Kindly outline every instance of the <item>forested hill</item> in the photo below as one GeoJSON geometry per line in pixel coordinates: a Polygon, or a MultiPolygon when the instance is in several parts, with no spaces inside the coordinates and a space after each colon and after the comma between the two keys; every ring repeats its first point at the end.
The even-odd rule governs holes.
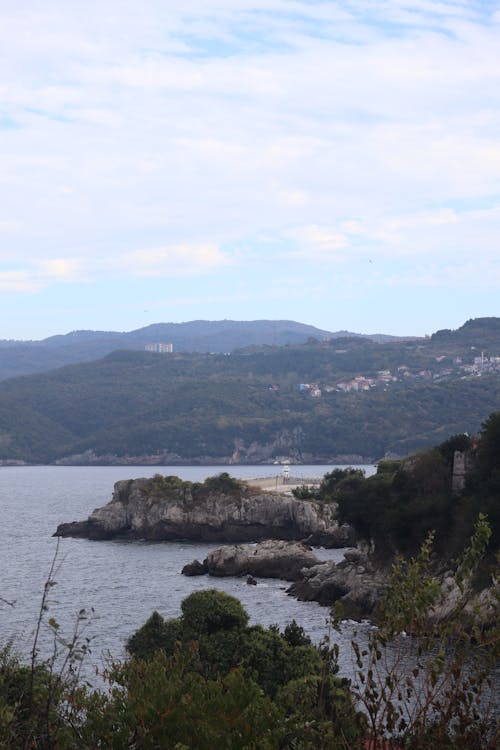
{"type": "Polygon", "coordinates": [[[402,455],[440,442],[449,435],[465,431],[475,434],[488,414],[500,408],[500,334],[489,318],[481,330],[481,347],[460,340],[460,330],[441,344],[439,336],[417,341],[378,343],[361,338],[311,342],[298,346],[254,348],[229,354],[160,354],[122,350],[95,362],[68,366],[55,371],[0,382],[0,461],[51,462],[85,453],[71,462],[155,461],[159,463],[240,461],[249,463],[286,458],[304,462],[366,459],[376,460],[388,453],[402,455]]]}
{"type": "Polygon", "coordinates": [[[280,320],[234,321],[230,320],[214,321],[199,320],[182,323],[159,323],[128,332],[114,332],[83,330],[50,337],[40,341],[0,341],[0,380],[20,375],[46,371],[70,364],[98,359],[116,350],[123,349],[144,351],[145,345],[151,343],[173,343],[174,351],[191,352],[230,352],[240,348],[256,345],[294,345],[304,343],[311,337],[320,339],[351,335],[344,331],[333,333],[294,321],[280,320]]]}

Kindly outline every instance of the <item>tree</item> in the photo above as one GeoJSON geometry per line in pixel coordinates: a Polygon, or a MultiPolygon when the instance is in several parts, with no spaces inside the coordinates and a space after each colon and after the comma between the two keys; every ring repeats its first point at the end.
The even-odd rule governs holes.
{"type": "MultiPolygon", "coordinates": [[[[301,628],[293,621],[281,635],[277,627],[248,626],[248,615],[239,601],[222,592],[211,590],[194,592],[182,602],[180,618],[166,622],[154,615],[129,641],[135,655],[141,654],[143,658],[132,660],[127,668],[133,674],[135,662],[142,671],[141,661],[147,660],[154,674],[162,654],[176,669],[181,662],[200,690],[203,684],[217,685],[233,679],[239,684],[240,677],[272,703],[278,712],[275,722],[281,741],[271,747],[295,747],[305,750],[324,747],[346,750],[342,737],[356,742],[364,721],[353,705],[347,682],[336,677],[336,652],[314,646],[301,628]],[[173,624],[178,628],[178,641],[174,647],[165,635],[164,627],[173,624]],[[137,644],[146,646],[145,650],[134,650],[137,644]]],[[[259,740],[256,747],[265,747],[264,742],[259,740]]]]}
{"type": "Polygon", "coordinates": [[[181,604],[182,615],[181,620],[181,625],[184,637],[206,635],[223,630],[240,629],[247,625],[249,617],[239,600],[225,593],[214,589],[193,592],[181,604]]]}
{"type": "Polygon", "coordinates": [[[141,659],[147,659],[159,650],[162,649],[169,653],[173,652],[176,641],[180,638],[181,632],[181,623],[176,619],[167,621],[155,610],[145,624],[132,635],[128,640],[126,644],[126,649],[131,655],[141,659]]]}
{"type": "Polygon", "coordinates": [[[487,477],[494,473],[500,469],[500,412],[494,412],[489,416],[487,420],[483,423],[479,438],[479,442],[477,451],[478,467],[481,477],[487,477]]]}

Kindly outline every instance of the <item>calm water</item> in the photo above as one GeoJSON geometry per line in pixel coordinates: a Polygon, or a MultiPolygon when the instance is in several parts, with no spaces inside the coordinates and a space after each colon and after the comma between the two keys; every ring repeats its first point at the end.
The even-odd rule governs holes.
{"type": "MultiPolygon", "coordinates": [[[[314,603],[301,603],[286,595],[287,582],[276,580],[261,581],[258,586],[247,586],[245,579],[233,578],[185,577],[180,574],[183,565],[195,558],[202,560],[217,544],[121,542],[62,539],[59,544],[55,579],[58,583],[51,591],[49,612],[61,625],[62,635],[70,636],[78,611],[82,608],[95,610],[85,634],[92,638],[92,662],[100,665],[103,655],[123,656],[124,641],[157,609],[166,618],[179,615],[181,601],[192,591],[202,588],[217,588],[239,598],[249,612],[252,622],[267,625],[277,623],[282,627],[295,618],[317,642],[328,632],[328,610],[314,603]]],[[[171,467],[0,467],[0,506],[1,512],[0,543],[1,597],[16,604],[12,607],[0,602],[0,645],[12,637],[19,650],[31,644],[44,584],[58,543],[52,536],[59,522],[85,519],[92,510],[110,500],[114,481],[158,473],[175,474],[195,482],[224,470],[228,467],[171,467]]],[[[281,466],[230,467],[231,474],[238,477],[272,476],[282,471],[281,466]]],[[[295,476],[322,476],[332,466],[292,466],[291,473],[295,476]]],[[[348,672],[350,665],[349,643],[350,629],[348,625],[343,636],[334,635],[343,647],[342,671],[348,672]]],[[[341,559],[342,553],[337,550],[318,550],[319,557],[341,559]]],[[[49,652],[48,631],[43,630],[41,651],[49,652]]],[[[374,467],[366,467],[369,474],[374,467]]]]}

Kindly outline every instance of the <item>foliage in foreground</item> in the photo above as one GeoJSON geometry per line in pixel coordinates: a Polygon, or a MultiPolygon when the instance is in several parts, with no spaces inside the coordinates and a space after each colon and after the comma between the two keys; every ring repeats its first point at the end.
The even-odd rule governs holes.
{"type": "Polygon", "coordinates": [[[485,518],[480,516],[470,543],[458,561],[454,578],[456,589],[452,603],[444,616],[436,617],[436,610],[442,603],[443,591],[441,581],[434,575],[431,560],[433,534],[429,535],[418,555],[408,560],[399,557],[392,567],[387,595],[381,609],[380,627],[370,631],[368,642],[362,646],[355,638],[352,643],[354,658],[354,676],[351,683],[352,692],[368,718],[368,739],[373,742],[384,736],[397,737],[397,747],[415,750],[493,750],[499,743],[497,673],[500,644],[498,620],[500,596],[497,559],[497,575],[482,606],[490,610],[482,615],[495,626],[485,629],[480,618],[471,626],[470,618],[463,615],[471,594],[471,581],[490,539],[491,531],[485,518]]]}
{"type": "MultiPolygon", "coordinates": [[[[429,537],[416,557],[394,563],[380,627],[371,631],[368,640],[353,639],[354,676],[350,685],[336,677],[336,649],[316,648],[295,622],[283,631],[248,625],[248,615],[238,600],[219,591],[199,591],[184,599],[180,617],[166,621],[156,612],[128,641],[130,660],[114,663],[102,674],[108,689],[94,691],[80,681],[77,667],[85,650],[79,646],[76,632],[66,644],[60,636],[57,623],[49,617],[47,623],[54,635],[54,656],[42,663],[38,662],[36,637],[29,664],[23,664],[8,647],[0,651],[0,747],[10,750],[192,750],[327,750],[354,750],[363,748],[403,750],[494,750],[500,739],[494,705],[489,705],[499,650],[499,629],[464,628],[462,616],[472,578],[492,533],[484,517],[479,517],[472,540],[459,561],[455,577],[460,594],[446,617],[428,628],[442,591],[430,564],[432,541],[429,537]],[[62,647],[62,662],[56,659],[62,647]]],[[[489,604],[498,616],[498,575],[489,604]]],[[[44,619],[51,576],[45,586],[39,624],[44,619]]]]}
{"type": "Polygon", "coordinates": [[[323,738],[329,737],[329,747],[345,747],[336,738],[343,737],[353,744],[357,740],[363,718],[356,713],[346,682],[336,677],[336,652],[313,646],[301,627],[292,621],[282,635],[276,627],[265,629],[260,626],[247,626],[248,615],[238,600],[222,592],[214,590],[194,592],[182,602],[182,616],[166,622],[157,612],[130,638],[127,647],[133,658],[128,667],[136,660],[155,663],[159,653],[173,659],[188,658],[191,670],[199,679],[212,680],[233,678],[238,674],[274,707],[274,747],[288,747],[287,742],[295,742],[297,747],[322,747],[323,738]]]}
{"type": "Polygon", "coordinates": [[[102,674],[108,685],[107,691],[93,691],[83,686],[77,687],[68,673],[54,692],[49,663],[36,666],[33,672],[7,651],[2,654],[0,673],[0,746],[14,750],[24,748],[72,750],[76,748],[145,749],[160,748],[210,750],[214,748],[269,750],[292,748],[303,750],[325,747],[341,750],[358,745],[364,719],[355,709],[346,681],[335,676],[335,652],[313,646],[303,630],[293,621],[282,635],[277,628],[248,627],[248,614],[237,599],[217,590],[196,592],[183,601],[181,617],[167,622],[156,612],[130,640],[128,646],[133,655],[128,661],[114,663],[102,674]]]}

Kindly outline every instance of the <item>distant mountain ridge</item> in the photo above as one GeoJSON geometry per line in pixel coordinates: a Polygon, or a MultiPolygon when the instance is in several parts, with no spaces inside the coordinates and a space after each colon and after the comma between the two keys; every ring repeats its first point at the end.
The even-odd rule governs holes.
{"type": "Polygon", "coordinates": [[[486,416],[500,407],[500,318],[469,321],[456,331],[442,331],[425,338],[377,342],[365,337],[310,339],[304,344],[284,346],[254,345],[229,354],[192,352],[161,355],[146,351],[116,350],[101,359],[68,365],[57,370],[4,380],[0,385],[0,462],[119,463],[257,463],[286,459],[306,463],[361,463],[420,450],[456,433],[476,434],[486,416]]]}
{"type": "MultiPolygon", "coordinates": [[[[360,337],[364,335],[345,331],[331,332],[309,325],[287,320],[266,320],[244,321],[223,320],[217,321],[196,320],[182,323],[158,323],[128,332],[82,330],[53,336],[37,341],[0,340],[0,380],[16,376],[46,371],[70,364],[95,360],[119,349],[143,350],[146,344],[158,342],[172,343],[176,352],[224,353],[252,346],[274,345],[278,346],[303,344],[310,338],[325,339],[351,337],[360,337]]],[[[365,337],[376,340],[390,340],[395,337],[378,335],[365,337]]]]}

